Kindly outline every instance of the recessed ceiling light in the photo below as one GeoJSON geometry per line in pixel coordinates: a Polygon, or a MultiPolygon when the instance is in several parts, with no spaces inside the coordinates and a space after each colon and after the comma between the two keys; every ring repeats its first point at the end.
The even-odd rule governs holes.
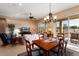
{"type": "Polygon", "coordinates": [[[22,6],[22,3],[17,4],[20,6],[22,6]]]}

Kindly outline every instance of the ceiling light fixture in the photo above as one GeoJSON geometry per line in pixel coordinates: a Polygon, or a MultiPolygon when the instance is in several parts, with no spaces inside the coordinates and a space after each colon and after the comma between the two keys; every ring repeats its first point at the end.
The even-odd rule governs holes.
{"type": "Polygon", "coordinates": [[[33,14],[31,12],[29,18],[31,19],[35,18],[31,15],[33,14]]]}
{"type": "Polygon", "coordinates": [[[17,4],[20,6],[22,6],[22,3],[17,4]]]}
{"type": "Polygon", "coordinates": [[[53,19],[57,19],[57,18],[56,14],[53,18],[53,19]]]}
{"type": "Polygon", "coordinates": [[[49,15],[44,18],[45,22],[46,20],[48,24],[50,22],[53,20],[53,15],[51,11],[51,2],[49,5],[49,15]]]}

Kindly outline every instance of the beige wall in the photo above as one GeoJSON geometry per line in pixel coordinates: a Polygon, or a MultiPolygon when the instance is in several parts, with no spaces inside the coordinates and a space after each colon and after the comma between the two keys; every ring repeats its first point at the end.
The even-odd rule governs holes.
{"type": "Polygon", "coordinates": [[[5,32],[6,26],[7,22],[6,24],[6,19],[4,18],[0,18],[0,32],[5,32]]]}
{"type": "Polygon", "coordinates": [[[57,18],[60,19],[73,15],[79,14],[79,6],[75,6],[77,7],[73,7],[62,11],[55,14],[53,15],[57,15],[57,18]]]}
{"type": "MultiPolygon", "coordinates": [[[[7,23],[11,23],[15,24],[16,28],[19,28],[23,26],[29,26],[32,33],[33,32],[37,32],[38,28],[38,24],[37,26],[38,22],[34,20],[30,20],[18,19],[13,18],[15,17],[11,18],[13,17],[9,18],[11,17],[6,17],[7,21],[7,23]]],[[[77,7],[73,7],[62,11],[55,14],[53,15],[57,15],[58,19],[60,19],[70,16],[70,15],[79,14],[79,6],[75,6],[77,7]]],[[[4,30],[5,28],[4,27],[6,26],[6,22],[5,21],[1,21],[0,19],[0,24],[3,24],[1,25],[0,26],[0,31],[2,32],[6,31],[4,30]],[[2,25],[3,25],[3,26],[2,27],[2,25]]],[[[50,26],[53,30],[53,27],[50,23],[50,26]]],[[[1,17],[2,17],[2,16],[1,15],[1,17]]]]}
{"type": "Polygon", "coordinates": [[[27,28],[27,26],[30,27],[30,31],[33,33],[36,33],[37,31],[37,24],[38,22],[34,20],[30,20],[18,19],[14,20],[16,19],[7,19],[7,23],[10,24],[10,23],[15,24],[15,28],[19,28],[24,27],[26,26],[27,28]]]}

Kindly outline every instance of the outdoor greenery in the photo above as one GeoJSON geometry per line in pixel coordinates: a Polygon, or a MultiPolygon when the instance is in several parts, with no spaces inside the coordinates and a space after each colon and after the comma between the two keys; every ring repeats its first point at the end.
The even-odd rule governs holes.
{"type": "Polygon", "coordinates": [[[75,33],[75,29],[79,29],[79,27],[75,26],[70,26],[70,28],[74,30],[75,33]]]}
{"type": "MultiPolygon", "coordinates": [[[[68,27],[74,30],[75,33],[75,29],[79,29],[79,27],[75,25],[73,26],[68,27]]],[[[63,29],[68,29],[68,28],[67,24],[64,24],[63,27],[63,29]]]]}
{"type": "Polygon", "coordinates": [[[70,28],[75,29],[77,29],[77,26],[70,26],[70,28]]]}

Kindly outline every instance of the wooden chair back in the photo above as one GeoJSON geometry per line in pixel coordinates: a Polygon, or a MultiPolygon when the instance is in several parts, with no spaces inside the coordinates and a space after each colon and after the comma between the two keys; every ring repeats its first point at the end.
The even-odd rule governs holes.
{"type": "Polygon", "coordinates": [[[58,51],[57,55],[58,55],[62,54],[60,53],[62,50],[62,44],[61,44],[63,40],[64,39],[59,39],[58,46],[58,51]]]}
{"type": "Polygon", "coordinates": [[[68,41],[69,40],[59,39],[59,43],[58,50],[58,55],[60,52],[61,55],[66,54],[66,50],[68,41]]]}
{"type": "Polygon", "coordinates": [[[47,35],[47,37],[53,37],[53,35],[50,30],[47,35]]]}
{"type": "Polygon", "coordinates": [[[64,33],[59,33],[58,32],[57,37],[62,37],[60,38],[64,39],[64,33]]]}
{"type": "Polygon", "coordinates": [[[29,41],[25,39],[26,45],[26,47],[27,55],[30,56],[32,55],[31,45],[29,41]]]}

